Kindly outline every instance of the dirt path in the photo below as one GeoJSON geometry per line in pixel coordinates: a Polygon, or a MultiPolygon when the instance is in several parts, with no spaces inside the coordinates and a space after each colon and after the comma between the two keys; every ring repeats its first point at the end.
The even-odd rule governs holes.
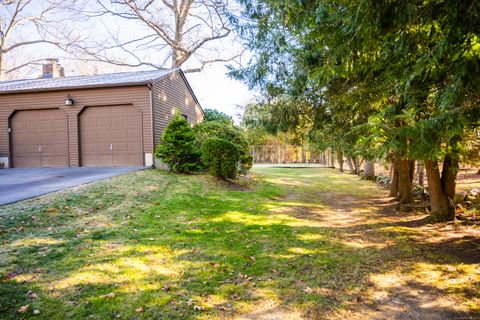
{"type": "Polygon", "coordinates": [[[385,196],[367,201],[350,196],[323,196],[324,201],[335,210],[328,212],[329,218],[324,220],[327,224],[336,225],[341,221],[344,228],[339,236],[360,246],[384,246],[394,259],[386,259],[385,263],[389,264],[390,271],[371,276],[364,298],[346,310],[337,314],[331,318],[368,319],[469,319],[471,315],[468,307],[469,301],[465,301],[450,292],[440,283],[443,281],[464,284],[467,298],[475,298],[478,303],[478,293],[473,290],[480,284],[468,276],[462,276],[462,272],[453,265],[445,262],[449,260],[462,264],[469,263],[476,264],[480,263],[480,232],[476,226],[449,224],[428,225],[428,216],[424,214],[398,214],[391,199],[385,196]],[[419,266],[417,260],[420,255],[435,254],[435,269],[419,266]],[[405,232],[403,248],[398,248],[395,242],[401,233],[395,230],[399,228],[405,232]],[[392,230],[391,234],[385,235],[384,225],[392,230]],[[372,217],[378,222],[372,224],[372,217]],[[410,252],[405,255],[405,249],[410,252]]]}
{"type": "Polygon", "coordinates": [[[282,212],[302,220],[307,220],[316,227],[327,230],[332,230],[330,237],[350,248],[356,248],[365,262],[360,270],[351,271],[345,266],[346,273],[336,275],[339,285],[337,291],[321,287],[312,289],[321,294],[328,293],[334,301],[343,301],[340,307],[324,312],[309,311],[300,313],[277,302],[266,300],[262,300],[251,313],[235,318],[239,319],[310,319],[480,319],[480,230],[478,225],[470,225],[465,223],[429,224],[426,214],[418,213],[398,213],[394,204],[385,192],[379,191],[379,195],[374,198],[368,198],[332,192],[316,192],[312,189],[297,193],[293,189],[282,201],[303,204],[277,208],[274,213],[282,212]],[[342,285],[344,283],[355,283],[356,276],[359,283],[357,289],[342,285]]]}

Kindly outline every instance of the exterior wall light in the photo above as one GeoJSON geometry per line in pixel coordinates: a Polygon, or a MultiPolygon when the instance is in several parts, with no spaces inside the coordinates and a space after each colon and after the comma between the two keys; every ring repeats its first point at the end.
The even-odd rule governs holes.
{"type": "Polygon", "coordinates": [[[74,102],[73,98],[69,95],[71,94],[67,94],[67,95],[64,101],[65,106],[73,106],[74,102]]]}

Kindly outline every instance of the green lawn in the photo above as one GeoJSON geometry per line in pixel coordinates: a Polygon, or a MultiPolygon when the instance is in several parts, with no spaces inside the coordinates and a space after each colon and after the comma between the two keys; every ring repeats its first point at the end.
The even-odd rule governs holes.
{"type": "MultiPolygon", "coordinates": [[[[396,312],[392,300],[403,290],[410,290],[399,302],[413,312],[467,316],[479,315],[480,261],[466,262],[463,257],[439,250],[429,237],[448,225],[432,225],[408,226],[410,221],[422,218],[418,215],[399,216],[380,212],[384,203],[368,201],[373,198],[385,199],[385,193],[374,184],[330,169],[258,168],[252,178],[239,180],[240,190],[206,175],[178,175],[156,170],[140,171],[87,186],[0,208],[0,318],[75,319],[260,319],[267,314],[286,319],[305,318],[312,319],[347,318],[351,315],[375,316],[375,312],[396,312]],[[433,302],[407,299],[416,290],[422,293],[418,299],[433,299],[433,302]],[[455,305],[437,299],[438,294],[455,305]]],[[[477,226],[455,226],[463,231],[471,229],[475,238],[479,235],[477,226]]]]}

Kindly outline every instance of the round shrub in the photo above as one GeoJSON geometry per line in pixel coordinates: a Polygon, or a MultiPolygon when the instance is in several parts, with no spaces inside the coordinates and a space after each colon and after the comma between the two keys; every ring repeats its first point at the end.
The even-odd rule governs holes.
{"type": "Polygon", "coordinates": [[[200,170],[201,168],[201,163],[200,159],[201,153],[195,143],[195,135],[193,130],[185,119],[181,118],[177,114],[173,120],[166,127],[161,139],[161,144],[158,145],[155,152],[156,157],[160,159],[169,166],[171,170],[184,173],[188,173],[200,170]]]}
{"type": "Polygon", "coordinates": [[[240,167],[239,172],[244,175],[246,175],[251,168],[253,164],[253,158],[251,155],[247,154],[243,154],[240,158],[240,167]]]}
{"type": "Polygon", "coordinates": [[[241,129],[231,123],[215,121],[207,121],[195,125],[194,129],[196,138],[197,145],[201,148],[203,144],[207,139],[214,138],[219,138],[227,140],[237,145],[240,151],[245,151],[245,154],[248,150],[248,144],[241,129]]]}
{"type": "Polygon", "coordinates": [[[212,175],[218,177],[225,179],[228,178],[232,179],[236,176],[240,159],[240,151],[236,144],[224,139],[218,138],[212,138],[205,140],[202,146],[202,159],[204,164],[212,175]]]}

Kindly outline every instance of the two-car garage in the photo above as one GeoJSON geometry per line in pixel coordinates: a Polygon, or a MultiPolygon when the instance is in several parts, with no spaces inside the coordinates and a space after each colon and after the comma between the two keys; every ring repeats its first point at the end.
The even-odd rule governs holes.
{"type": "MultiPolygon", "coordinates": [[[[80,166],[143,166],[142,147],[142,130],[141,111],[130,105],[113,106],[87,107],[78,116],[79,124],[80,166]]],[[[61,109],[52,109],[28,110],[14,112],[11,119],[12,162],[15,167],[68,167],[68,135],[67,116],[61,109]]]]}
{"type": "Polygon", "coordinates": [[[154,164],[154,150],[165,127],[177,112],[187,116],[190,123],[194,124],[203,120],[203,111],[180,69],[172,69],[89,76],[82,76],[0,82],[0,161],[7,167],[29,167],[128,166],[150,166],[154,164]]]}

